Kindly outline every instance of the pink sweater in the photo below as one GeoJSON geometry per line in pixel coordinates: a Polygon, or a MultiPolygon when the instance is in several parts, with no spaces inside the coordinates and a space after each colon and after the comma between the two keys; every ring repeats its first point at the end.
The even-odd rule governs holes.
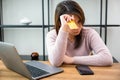
{"type": "Polygon", "coordinates": [[[46,42],[47,42],[48,58],[51,64],[55,66],[59,66],[62,65],[64,56],[65,55],[72,57],[73,57],[73,63],[76,64],[92,65],[95,66],[105,66],[112,65],[113,61],[112,57],[108,49],[102,40],[99,35],[95,30],[91,28],[83,27],[83,33],[84,39],[82,43],[80,48],[74,49],[74,43],[71,43],[68,39],[68,33],[64,31],[61,28],[58,35],[56,33],[55,29],[50,31],[49,33],[48,31],[46,42]],[[94,54],[93,55],[89,55],[91,51],[94,51],[94,54]]]}

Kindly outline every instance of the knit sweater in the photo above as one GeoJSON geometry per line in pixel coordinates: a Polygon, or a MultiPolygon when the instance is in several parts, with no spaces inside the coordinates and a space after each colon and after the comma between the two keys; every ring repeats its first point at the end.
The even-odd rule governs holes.
{"type": "Polygon", "coordinates": [[[54,29],[49,32],[48,32],[46,40],[48,53],[48,58],[51,64],[55,66],[59,66],[62,65],[63,61],[64,55],[66,55],[73,58],[73,64],[81,64],[86,65],[101,66],[105,66],[112,65],[113,61],[112,56],[110,53],[110,52],[99,35],[95,30],[91,28],[83,27],[82,33],[83,32],[82,36],[84,37],[82,41],[82,44],[76,49],[74,49],[74,42],[69,41],[68,37],[68,33],[64,31],[61,28],[59,31],[58,36],[56,33],[55,29],[54,29]],[[92,51],[95,53],[92,55],[90,55],[91,50],[92,51]]]}

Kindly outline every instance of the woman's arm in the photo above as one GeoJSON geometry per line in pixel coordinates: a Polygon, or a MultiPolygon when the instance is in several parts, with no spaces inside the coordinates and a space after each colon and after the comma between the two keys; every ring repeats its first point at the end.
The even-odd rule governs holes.
{"type": "Polygon", "coordinates": [[[55,31],[49,32],[47,35],[46,43],[47,43],[48,57],[51,64],[55,66],[60,66],[63,62],[64,55],[66,51],[67,41],[68,33],[64,31],[61,29],[60,28],[58,35],[57,35],[55,31]]]}
{"type": "Polygon", "coordinates": [[[64,57],[66,51],[67,45],[67,40],[69,31],[71,31],[71,30],[68,25],[67,22],[68,21],[69,21],[74,18],[72,17],[71,16],[67,14],[64,14],[60,16],[61,26],[59,30],[59,32],[57,36],[56,32],[52,33],[49,33],[47,36],[47,43],[48,55],[50,63],[55,66],[59,66],[63,63],[64,57]]]}
{"type": "Polygon", "coordinates": [[[92,65],[97,66],[106,66],[114,64],[113,63],[112,55],[110,53],[108,49],[102,40],[99,35],[95,30],[91,30],[88,34],[87,36],[88,38],[87,39],[89,40],[89,44],[91,48],[95,53],[94,55],[86,56],[74,56],[73,59],[73,63],[76,64],[92,65]]]}
{"type": "Polygon", "coordinates": [[[79,56],[81,57],[77,56],[73,57],[73,61],[75,61],[72,63],[77,64],[89,65],[96,66],[109,66],[113,64],[113,61],[111,56],[107,54],[106,55],[102,54],[95,54],[97,55],[87,56],[79,56]]]}

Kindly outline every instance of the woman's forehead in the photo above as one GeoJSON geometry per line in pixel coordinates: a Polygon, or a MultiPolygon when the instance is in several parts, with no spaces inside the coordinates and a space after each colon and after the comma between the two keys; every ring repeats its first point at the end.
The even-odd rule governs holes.
{"type": "Polygon", "coordinates": [[[79,17],[77,15],[73,15],[74,19],[77,21],[79,21],[79,17]]]}
{"type": "Polygon", "coordinates": [[[79,17],[75,14],[70,14],[68,15],[75,17],[73,18],[79,19],[79,17]]]}

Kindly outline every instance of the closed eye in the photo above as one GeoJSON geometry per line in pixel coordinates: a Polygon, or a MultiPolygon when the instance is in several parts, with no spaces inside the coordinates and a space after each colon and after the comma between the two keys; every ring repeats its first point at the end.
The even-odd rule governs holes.
{"type": "Polygon", "coordinates": [[[77,23],[80,24],[81,22],[82,21],[78,20],[77,23]]]}

